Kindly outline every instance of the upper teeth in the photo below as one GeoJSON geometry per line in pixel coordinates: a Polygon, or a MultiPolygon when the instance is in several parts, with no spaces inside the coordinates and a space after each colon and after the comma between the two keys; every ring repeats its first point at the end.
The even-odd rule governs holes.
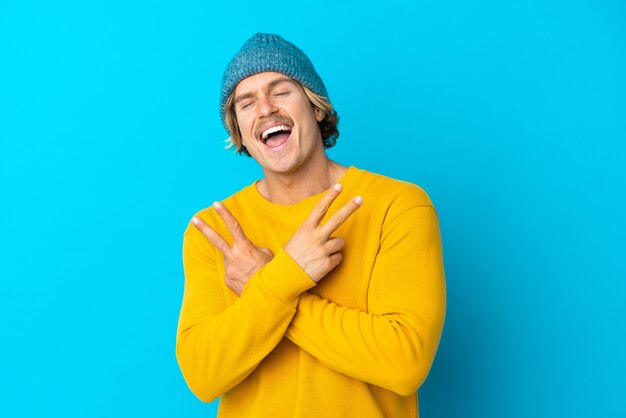
{"type": "Polygon", "coordinates": [[[284,130],[289,131],[290,127],[286,125],[279,125],[269,128],[262,132],[261,136],[263,140],[266,140],[269,134],[280,131],[284,130]]]}

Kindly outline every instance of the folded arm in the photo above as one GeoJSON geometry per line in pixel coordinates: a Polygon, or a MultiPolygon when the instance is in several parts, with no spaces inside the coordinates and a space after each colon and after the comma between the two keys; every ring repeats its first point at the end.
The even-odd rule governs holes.
{"type": "Polygon", "coordinates": [[[340,262],[343,242],[329,235],[363,203],[358,199],[353,199],[332,215],[324,225],[320,223],[332,203],[342,190],[338,184],[330,189],[315,207],[310,215],[287,244],[272,260],[271,251],[257,247],[247,239],[238,222],[223,204],[217,203],[212,207],[222,219],[233,239],[231,245],[206,222],[196,216],[192,221],[195,227],[187,228],[184,243],[185,289],[177,336],[177,357],[188,386],[202,400],[211,401],[228,391],[248,376],[282,339],[296,310],[299,295],[309,289],[340,262]],[[218,272],[216,257],[224,257],[224,272],[218,272]],[[241,297],[234,299],[230,296],[233,303],[228,305],[226,292],[231,290],[241,297]]]}
{"type": "Polygon", "coordinates": [[[185,271],[185,287],[177,334],[176,352],[179,365],[187,383],[194,394],[204,401],[212,401],[232,388],[248,376],[281,340],[295,312],[299,295],[315,284],[284,251],[278,252],[273,260],[254,273],[241,296],[228,306],[226,292],[231,292],[223,285],[224,277],[218,275],[215,258],[219,255],[197,229],[190,227],[185,234],[183,256],[185,271]]]}
{"type": "Polygon", "coordinates": [[[345,375],[383,387],[402,395],[409,395],[415,392],[425,379],[434,359],[441,334],[445,315],[445,283],[440,232],[436,213],[431,206],[409,209],[386,226],[381,237],[380,246],[370,281],[367,312],[341,306],[307,292],[300,296],[297,312],[287,331],[287,337],[328,367],[345,375]]]}

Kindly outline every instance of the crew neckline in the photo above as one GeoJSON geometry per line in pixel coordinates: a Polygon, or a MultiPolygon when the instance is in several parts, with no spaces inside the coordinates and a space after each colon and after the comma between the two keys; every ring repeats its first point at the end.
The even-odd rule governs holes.
{"type": "MultiPolygon", "coordinates": [[[[246,197],[254,207],[273,216],[286,217],[296,217],[300,215],[301,211],[305,211],[309,212],[317,202],[326,192],[326,190],[314,195],[308,197],[294,204],[280,204],[274,203],[268,200],[258,191],[257,186],[258,180],[243,189],[246,197]]],[[[346,171],[338,181],[345,188],[352,183],[354,178],[358,172],[363,171],[353,166],[349,166],[346,171]]]]}

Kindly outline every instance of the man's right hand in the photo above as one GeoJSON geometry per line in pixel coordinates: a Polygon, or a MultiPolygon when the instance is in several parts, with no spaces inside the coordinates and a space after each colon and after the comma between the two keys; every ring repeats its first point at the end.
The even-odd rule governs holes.
{"type": "Polygon", "coordinates": [[[236,219],[226,207],[226,206],[219,202],[215,202],[213,206],[215,210],[222,219],[227,227],[233,238],[233,246],[229,245],[224,238],[208,225],[200,217],[194,217],[192,220],[193,225],[202,232],[211,243],[215,247],[224,254],[225,276],[225,282],[228,287],[240,297],[243,289],[253,274],[274,258],[271,250],[255,246],[245,235],[241,227],[236,219]]]}
{"type": "Polygon", "coordinates": [[[363,204],[363,199],[359,196],[352,199],[328,219],[322,226],[321,222],[332,203],[341,192],[342,188],[341,184],[336,184],[328,190],[325,196],[321,198],[307,218],[285,246],[284,249],[291,257],[307,274],[313,281],[317,282],[340,263],[342,256],[340,252],[344,245],[344,240],[339,237],[331,237],[332,233],[363,204]]]}

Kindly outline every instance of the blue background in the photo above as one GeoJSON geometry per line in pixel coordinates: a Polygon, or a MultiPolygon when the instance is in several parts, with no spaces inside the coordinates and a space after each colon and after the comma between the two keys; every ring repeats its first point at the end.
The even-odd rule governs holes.
{"type": "Polygon", "coordinates": [[[189,2],[157,1],[41,2],[0,0],[0,417],[211,417],[218,405],[198,402],[186,387],[175,360],[174,341],[183,283],[181,235],[192,213],[256,180],[261,174],[253,161],[223,150],[225,136],[217,106],[222,69],[243,42],[256,31],[278,32],[305,50],[321,74],[341,117],[341,138],[329,155],[340,162],[414,182],[426,189],[440,212],[448,287],[448,315],[440,349],[428,381],[420,391],[422,417],[619,417],[626,412],[626,288],[624,235],[626,108],[626,3],[620,0],[428,1],[340,2],[189,2]]]}

